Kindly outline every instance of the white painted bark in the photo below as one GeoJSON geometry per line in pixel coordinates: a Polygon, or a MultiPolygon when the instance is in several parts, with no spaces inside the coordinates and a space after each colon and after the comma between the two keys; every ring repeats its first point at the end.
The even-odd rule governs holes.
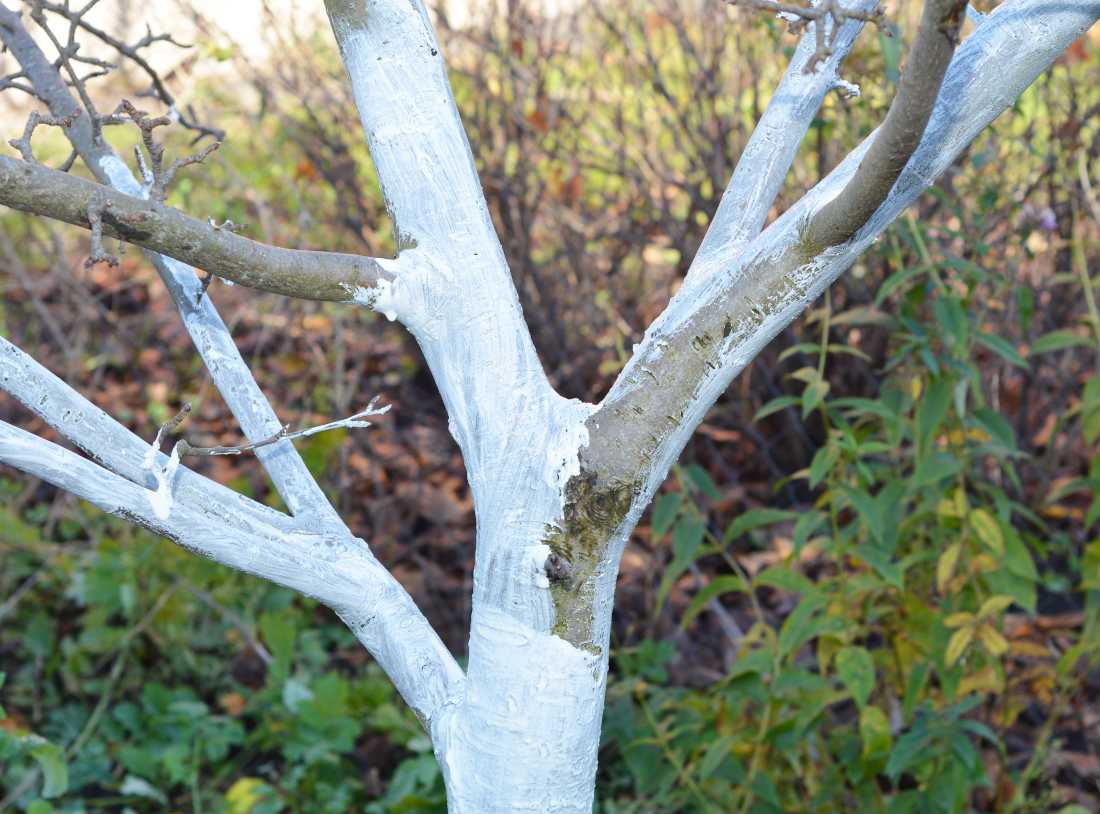
{"type": "MultiPolygon", "coordinates": [[[[851,95],[858,93],[858,87],[841,79],[839,69],[865,24],[861,21],[849,18],[838,30],[831,54],[810,73],[804,70],[817,51],[817,43],[812,31],[802,37],[789,65],[743,151],[698,252],[702,256],[717,252],[732,255],[758,235],[794,160],[802,141],[828,93],[838,91],[851,95]]],[[[693,262],[686,279],[693,281],[718,268],[693,262]]],[[[845,5],[851,10],[868,12],[879,6],[879,0],[856,0],[845,5]]],[[[831,32],[832,20],[826,19],[827,32],[831,32]]]]}
{"type": "Polygon", "coordinates": [[[550,635],[554,617],[544,565],[550,550],[543,543],[547,527],[561,518],[563,485],[575,471],[590,406],[561,398],[548,383],[525,324],[507,264],[488,211],[427,12],[419,0],[329,1],[330,18],[347,68],[369,146],[401,246],[396,279],[372,305],[408,327],[420,345],[447,407],[450,430],[462,450],[475,502],[477,539],[466,695],[431,729],[452,812],[579,811],[591,808],[607,660],[605,647],[597,657],[550,635]]]}
{"type": "MultiPolygon", "coordinates": [[[[395,221],[399,244],[416,246],[402,253],[395,283],[371,305],[406,325],[421,344],[443,396],[473,487],[478,527],[474,601],[466,695],[431,732],[447,783],[449,808],[454,813],[522,811],[587,812],[591,809],[615,576],[623,544],[642,510],[705,411],[757,350],[831,281],[997,113],[1004,109],[1100,10],[1095,2],[1064,12],[1038,11],[1034,2],[1008,3],[995,27],[984,28],[958,56],[940,114],[912,172],[927,180],[916,187],[903,177],[894,196],[857,240],[805,269],[793,303],[766,303],[771,316],[760,330],[736,334],[724,350],[723,365],[693,393],[686,393],[683,423],[663,441],[629,514],[610,540],[594,599],[594,654],[552,635],[554,610],[543,565],[545,528],[559,523],[564,513],[563,486],[578,471],[593,407],[564,402],[551,391],[536,360],[497,239],[493,232],[426,11],[419,0],[330,0],[328,7],[384,193],[395,221]],[[992,65],[1004,59],[998,31],[1007,36],[1036,23],[1048,28],[1003,65],[992,65]],[[1007,90],[990,98],[986,90],[994,80],[1007,90]]],[[[736,172],[685,289],[653,327],[602,407],[613,403],[624,389],[645,386],[660,367],[667,327],[685,323],[738,285],[737,256],[767,257],[796,234],[797,214],[753,243],[823,94],[840,83],[836,70],[860,26],[848,23],[838,39],[837,53],[814,75],[800,73],[814,42],[808,34],[736,172]]],[[[806,199],[809,205],[842,188],[858,155],[806,199]]]]}
{"type": "MultiPolygon", "coordinates": [[[[102,495],[102,488],[116,473],[141,488],[125,492],[133,501],[103,507],[149,526],[146,508],[159,507],[152,518],[164,522],[163,513],[182,512],[169,537],[217,561],[295,588],[326,603],[337,612],[392,679],[404,699],[427,725],[460,690],[466,677],[401,584],[374,558],[365,542],[353,536],[332,507],[289,440],[258,449],[256,453],[294,518],[286,517],[200,477],[185,468],[173,466],[169,480],[166,456],[155,454],[156,469],[148,471],[146,455],[150,448],[8,342],[0,344],[0,386],[103,465],[82,470],[92,479],[79,487],[102,495]],[[319,573],[299,563],[313,559],[336,564],[319,573]],[[244,557],[246,539],[268,541],[244,557]],[[239,545],[218,547],[215,539],[237,537],[239,545]],[[344,590],[329,571],[346,571],[344,590]]],[[[209,296],[200,296],[201,284],[193,268],[173,259],[148,251],[215,383],[250,443],[272,437],[282,426],[244,361],[209,296]]],[[[76,102],[61,77],[20,23],[18,15],[0,4],[0,36],[54,116],[74,119],[64,132],[90,170],[102,182],[128,194],[147,197],[148,192],[106,142],[94,138],[87,113],[76,102]]],[[[24,455],[29,447],[9,441],[7,456],[0,451],[0,461],[29,472],[35,460],[24,455]]],[[[55,467],[39,474],[45,480],[79,494],[55,467]]]]}
{"type": "MultiPolygon", "coordinates": [[[[289,444],[262,457],[292,512],[288,517],[241,498],[156,453],[147,465],[148,447],[8,343],[0,344],[0,385],[86,451],[97,463],[0,423],[0,459],[224,563],[295,588],[332,606],[385,668],[429,729],[445,779],[451,814],[591,811],[604,696],[614,584],[622,548],[643,509],[707,409],[750,359],[854,260],[1073,39],[1100,18],[1100,0],[1007,0],[969,37],[955,57],[924,140],[885,204],[856,237],[807,261],[799,256],[800,224],[844,187],[866,149],[859,148],[796,206],[759,234],[797,148],[859,27],[850,22],[840,34],[835,55],[812,76],[800,73],[815,39],[808,33],[737,169],[685,285],[650,329],[625,370],[600,406],[564,399],[549,386],[531,341],[499,241],[494,231],[423,0],[327,0],[327,5],[398,239],[400,256],[386,266],[395,278],[355,299],[404,324],[416,338],[442,393],[452,434],[462,450],[475,503],[477,538],[468,674],[463,675],[404,591],[339,520],[289,444]],[[550,538],[568,525],[570,485],[608,473],[584,468],[587,460],[613,461],[632,476],[629,505],[606,533],[591,584],[591,631],[582,643],[561,632],[546,564],[550,538]],[[677,403],[666,423],[641,426],[624,406],[664,391],[677,403]],[[705,322],[729,314],[728,329],[692,358],[683,354],[705,322]],[[635,456],[625,467],[615,456],[617,447],[635,456]]],[[[206,297],[197,305],[198,284],[190,267],[154,255],[193,338],[251,441],[268,436],[279,426],[206,297]]],[[[116,156],[77,132],[70,134],[93,170],[120,189],[141,194],[140,186],[116,156]]]]}

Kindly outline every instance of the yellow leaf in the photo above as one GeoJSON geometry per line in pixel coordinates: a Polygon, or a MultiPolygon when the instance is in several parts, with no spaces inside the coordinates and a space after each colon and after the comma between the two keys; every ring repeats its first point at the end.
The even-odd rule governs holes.
{"type": "Polygon", "coordinates": [[[966,612],[961,612],[952,614],[946,618],[944,623],[946,627],[951,628],[959,627],[970,624],[975,620],[974,614],[966,612]]]}
{"type": "Polygon", "coordinates": [[[937,566],[936,582],[938,591],[942,594],[954,573],[961,551],[961,544],[957,542],[947,548],[939,558],[937,566]]]}
{"type": "Polygon", "coordinates": [[[1003,691],[1003,682],[999,673],[990,665],[975,673],[964,677],[959,683],[956,694],[961,697],[978,692],[988,692],[999,693],[1003,691]]]}
{"type": "Polygon", "coordinates": [[[976,509],[969,514],[969,523],[979,540],[999,556],[1004,555],[1004,540],[1002,531],[996,519],[987,511],[983,509],[976,509]]]}
{"type": "Polygon", "coordinates": [[[944,497],[939,503],[936,510],[936,514],[941,517],[957,517],[958,515],[954,501],[944,497]]]}
{"type": "Polygon", "coordinates": [[[965,515],[969,507],[965,490],[957,487],[954,492],[954,498],[957,515],[961,517],[965,515]]]}
{"type": "Polygon", "coordinates": [[[263,781],[252,777],[244,777],[237,780],[226,792],[226,799],[229,804],[231,814],[249,814],[254,806],[261,798],[266,785],[263,781]]]}
{"type": "Polygon", "coordinates": [[[999,570],[998,566],[995,560],[987,554],[982,553],[971,558],[970,563],[970,569],[971,573],[976,574],[995,571],[999,570]]]}
{"type": "Polygon", "coordinates": [[[1026,657],[1040,659],[1049,659],[1052,655],[1049,649],[1037,643],[1025,640],[1020,640],[1011,642],[1009,648],[1009,652],[1016,656],[1026,657]]]}
{"type": "Polygon", "coordinates": [[[967,436],[972,440],[979,442],[985,442],[990,440],[991,436],[986,432],[980,428],[974,427],[967,432],[967,436]]]}
{"type": "Polygon", "coordinates": [[[915,376],[911,378],[910,387],[910,391],[911,397],[914,401],[918,400],[922,391],[923,387],[921,379],[915,376]]]}
{"type": "Polygon", "coordinates": [[[959,659],[973,638],[974,632],[973,628],[968,626],[957,630],[952,636],[948,644],[946,652],[946,662],[948,666],[953,666],[959,659]]]}
{"type": "Polygon", "coordinates": [[[982,605],[977,615],[982,618],[989,618],[1003,611],[1013,603],[1013,598],[1005,595],[999,595],[988,598],[982,605]]]}
{"type": "Polygon", "coordinates": [[[1004,636],[991,625],[987,624],[983,624],[978,629],[977,633],[980,640],[991,655],[998,657],[1004,654],[1008,649],[1008,643],[1004,636]]]}

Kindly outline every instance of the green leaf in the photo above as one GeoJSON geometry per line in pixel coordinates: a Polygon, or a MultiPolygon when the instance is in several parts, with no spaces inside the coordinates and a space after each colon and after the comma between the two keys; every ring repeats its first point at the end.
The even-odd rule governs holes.
{"type": "Polygon", "coordinates": [[[296,633],[290,612],[268,612],[261,615],[258,620],[258,626],[263,639],[274,657],[269,674],[269,681],[276,685],[281,684],[288,677],[294,653],[296,633]]]}
{"type": "Polygon", "coordinates": [[[995,555],[1000,556],[1004,554],[1004,536],[996,519],[987,510],[979,508],[970,512],[968,519],[969,525],[979,540],[992,551],[995,555]]]}
{"type": "Polygon", "coordinates": [[[776,565],[765,569],[755,576],[753,580],[754,587],[764,586],[777,588],[784,591],[808,596],[816,592],[816,587],[809,579],[785,565],[776,565]]]}
{"type": "Polygon", "coordinates": [[[817,615],[827,600],[823,595],[812,594],[803,598],[783,623],[778,640],[778,653],[780,658],[784,658],[824,630],[828,623],[833,620],[817,615]]]}
{"type": "Polygon", "coordinates": [[[857,705],[863,707],[867,702],[874,687],[875,681],[875,670],[872,656],[865,648],[856,646],[846,646],[839,651],[836,656],[836,666],[837,674],[857,705]]]}
{"type": "Polygon", "coordinates": [[[950,454],[944,453],[936,453],[921,460],[914,471],[911,481],[912,486],[917,487],[929,485],[948,477],[952,477],[958,473],[961,468],[961,462],[950,454]]]}
{"type": "Polygon", "coordinates": [[[735,574],[728,574],[714,578],[693,597],[684,613],[681,623],[681,627],[686,627],[700,613],[704,610],[709,602],[717,597],[728,593],[748,591],[748,587],[740,576],[735,574]]]}
{"type": "Polygon", "coordinates": [[[658,591],[656,609],[659,613],[670,589],[694,561],[704,538],[705,524],[701,518],[694,516],[686,516],[679,519],[673,529],[672,538],[673,557],[664,574],[658,591]]]}
{"type": "Polygon", "coordinates": [[[1000,336],[980,331],[975,337],[978,342],[999,355],[1012,364],[1024,369],[1028,369],[1028,364],[1009,341],[1000,336]]]}
{"type": "Polygon", "coordinates": [[[677,522],[673,530],[672,543],[674,558],[678,560],[692,560],[702,541],[705,531],[705,523],[700,517],[681,517],[677,522]]]}
{"type": "Polygon", "coordinates": [[[1033,343],[1029,352],[1032,356],[1078,346],[1086,346],[1094,344],[1088,338],[1080,336],[1068,330],[1056,330],[1041,337],[1033,343]]]}
{"type": "Polygon", "coordinates": [[[951,383],[943,378],[937,377],[930,382],[923,395],[917,408],[916,417],[917,440],[920,449],[926,449],[946,416],[951,402],[951,383]]]}
{"type": "Polygon", "coordinates": [[[873,538],[881,543],[885,536],[885,518],[881,517],[874,497],[865,491],[841,484],[839,488],[847,498],[855,511],[866,524],[873,538]]]}
{"type": "Polygon", "coordinates": [[[735,737],[727,735],[717,740],[708,747],[698,765],[697,774],[701,779],[705,779],[715,772],[726,758],[731,754],[731,750],[736,741],[735,737]]]}
{"type": "Polygon", "coordinates": [[[58,797],[66,792],[68,785],[68,772],[63,750],[57,745],[36,737],[37,743],[29,750],[29,754],[38,764],[42,772],[44,781],[41,796],[48,799],[58,797]]]}
{"type": "Polygon", "coordinates": [[[809,486],[814,489],[826,477],[838,460],[840,455],[840,450],[838,445],[834,443],[829,443],[816,452],[812,461],[809,472],[809,486]]]}
{"type": "Polygon", "coordinates": [[[799,397],[787,395],[775,398],[763,405],[753,418],[754,423],[764,418],[780,411],[799,404],[801,400],[799,397]]]}
{"type": "Polygon", "coordinates": [[[827,518],[824,512],[814,510],[800,513],[794,527],[793,539],[795,554],[800,553],[816,529],[826,522],[827,518]]]}
{"type": "Polygon", "coordinates": [[[654,506],[651,522],[651,543],[655,544],[659,543],[673,523],[678,515],[682,504],[683,494],[678,491],[663,494],[659,497],[654,506]]]}
{"type": "Polygon", "coordinates": [[[988,586],[994,594],[1011,596],[1014,602],[1032,614],[1036,612],[1038,574],[1028,548],[1012,528],[1002,528],[1004,535],[1004,555],[1001,561],[1003,567],[999,570],[985,575],[988,586]]]}
{"type": "Polygon", "coordinates": [[[830,383],[819,379],[808,384],[804,390],[801,399],[801,411],[803,420],[815,409],[822,403],[830,388],[830,383]]]}
{"type": "Polygon", "coordinates": [[[751,530],[757,528],[791,520],[798,517],[798,512],[768,508],[757,508],[745,512],[740,515],[728,526],[724,535],[724,542],[729,543],[751,530]]]}
{"type": "Polygon", "coordinates": [[[1014,433],[1010,424],[1002,415],[987,408],[976,408],[970,413],[985,432],[1002,447],[1011,450],[1016,450],[1016,443],[1014,433]]]}
{"type": "Polygon", "coordinates": [[[695,464],[691,464],[682,468],[691,484],[698,490],[712,499],[718,499],[722,496],[707,471],[701,467],[695,464]]]}
{"type": "Polygon", "coordinates": [[[894,290],[899,288],[911,280],[928,273],[932,267],[929,266],[918,266],[903,269],[895,273],[888,278],[879,286],[873,303],[877,307],[881,306],[894,290]]]}
{"type": "Polygon", "coordinates": [[[943,293],[937,298],[933,305],[933,314],[943,328],[952,348],[957,351],[966,346],[967,339],[969,332],[969,324],[965,310],[957,298],[951,294],[943,293]]]}
{"type": "Polygon", "coordinates": [[[928,757],[926,752],[929,741],[929,735],[927,730],[924,726],[916,725],[910,731],[905,733],[895,742],[885,769],[885,773],[892,781],[896,781],[901,774],[911,767],[921,762],[928,757]]]}
{"type": "Polygon", "coordinates": [[[875,763],[885,758],[890,752],[892,740],[888,718],[882,710],[873,706],[864,706],[860,711],[860,719],[859,726],[862,743],[862,758],[865,763],[875,763]]]}

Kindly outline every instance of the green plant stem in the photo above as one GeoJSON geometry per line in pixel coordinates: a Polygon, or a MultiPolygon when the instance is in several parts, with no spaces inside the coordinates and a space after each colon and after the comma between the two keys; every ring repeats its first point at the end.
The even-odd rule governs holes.
{"type": "Polygon", "coordinates": [[[677,770],[677,781],[682,780],[684,782],[705,811],[721,814],[720,810],[711,803],[687,770],[685,764],[675,750],[669,746],[667,737],[648,703],[640,694],[637,699],[649,724],[652,728],[662,752],[669,761],[677,770]]]}

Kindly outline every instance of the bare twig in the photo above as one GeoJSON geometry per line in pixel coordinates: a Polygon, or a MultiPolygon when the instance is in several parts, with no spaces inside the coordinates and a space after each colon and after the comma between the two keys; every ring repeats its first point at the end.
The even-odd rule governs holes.
{"type": "Polygon", "coordinates": [[[225,134],[223,130],[199,122],[190,107],[180,110],[175,98],[166,86],[165,81],[142,54],[142,50],[160,42],[167,43],[182,49],[193,47],[175,40],[170,33],[155,34],[146,25],[146,33],[133,44],[129,44],[87,21],[84,8],[77,12],[65,4],[40,0],[24,0],[37,7],[67,19],[71,25],[83,30],[115,50],[121,56],[137,65],[149,77],[150,89],[146,95],[152,95],[174,112],[182,126],[198,133],[197,138],[210,135],[217,141],[224,141],[225,134]]]}
{"type": "Polygon", "coordinates": [[[154,130],[159,127],[167,126],[173,123],[173,118],[168,115],[150,117],[146,111],[140,110],[128,100],[123,100],[111,115],[101,118],[101,124],[120,124],[128,119],[139,128],[148,159],[147,163],[139,147],[135,147],[135,154],[151,199],[163,202],[167,196],[168,188],[178,171],[186,166],[200,163],[222,145],[220,141],[212,142],[196,153],[174,161],[166,169],[164,165],[165,155],[164,145],[155,139],[154,130]]]}
{"type": "MultiPolygon", "coordinates": [[[[8,140],[8,143],[17,150],[25,161],[36,163],[40,163],[34,155],[31,143],[32,136],[37,127],[41,125],[55,126],[65,128],[70,127],[76,116],[70,116],[59,118],[41,114],[37,111],[32,111],[29,115],[21,138],[8,140]]],[[[75,158],[69,158],[62,167],[62,171],[67,171],[75,158]]]]}
{"type": "Polygon", "coordinates": [[[91,245],[89,255],[84,264],[85,268],[90,268],[100,262],[105,262],[108,266],[115,267],[119,265],[119,258],[105,251],[103,244],[103,213],[113,205],[102,194],[92,196],[86,207],[86,213],[90,228],[91,245]]]}
{"type": "Polygon", "coordinates": [[[726,0],[732,5],[757,10],[774,12],[787,23],[791,33],[799,34],[811,23],[815,23],[816,51],[804,67],[805,73],[813,73],[819,63],[825,60],[832,54],[838,30],[845,21],[852,20],[875,23],[888,36],[892,35],[890,29],[884,25],[885,13],[881,6],[871,11],[854,10],[843,7],[838,0],[822,0],[818,5],[806,6],[774,0],[726,0]],[[827,30],[824,22],[828,19],[832,24],[827,30]]]}
{"type": "MultiPolygon", "coordinates": [[[[367,428],[373,423],[364,419],[387,413],[392,406],[376,407],[378,397],[374,397],[368,405],[366,409],[346,418],[313,427],[291,432],[289,424],[283,426],[278,432],[261,441],[235,446],[196,447],[184,440],[177,441],[172,453],[181,458],[192,457],[233,456],[256,450],[283,440],[293,440],[340,428],[367,428]]],[[[184,419],[191,409],[189,405],[185,405],[184,409],[170,422],[162,427],[154,444],[158,447],[163,434],[172,430],[184,419]]]]}

